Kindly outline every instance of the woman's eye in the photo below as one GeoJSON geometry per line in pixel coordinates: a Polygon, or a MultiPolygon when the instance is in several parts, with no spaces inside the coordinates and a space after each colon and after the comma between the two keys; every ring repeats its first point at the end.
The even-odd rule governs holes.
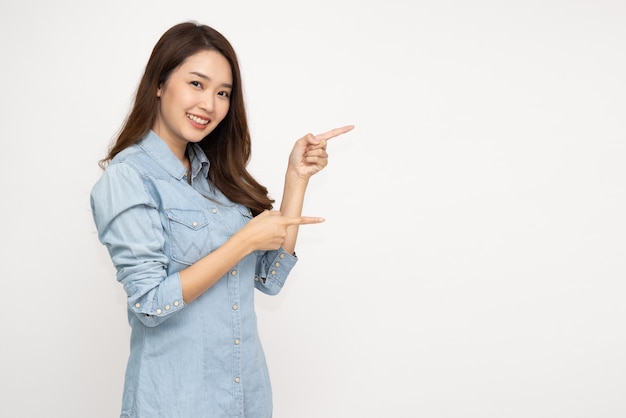
{"type": "Polygon", "coordinates": [[[218,94],[221,96],[228,98],[230,97],[230,93],[227,91],[220,91],[218,94]]]}
{"type": "Polygon", "coordinates": [[[196,87],[200,87],[201,89],[202,85],[199,81],[192,81],[190,84],[196,87]]]}

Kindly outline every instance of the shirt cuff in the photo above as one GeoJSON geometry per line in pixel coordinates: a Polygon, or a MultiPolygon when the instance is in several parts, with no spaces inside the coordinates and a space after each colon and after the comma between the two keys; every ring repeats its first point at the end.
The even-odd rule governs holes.
{"type": "Polygon", "coordinates": [[[279,248],[278,250],[268,251],[260,258],[255,278],[255,287],[264,293],[271,295],[277,294],[282,288],[290,272],[295,265],[298,259],[295,254],[290,254],[279,248]]]}

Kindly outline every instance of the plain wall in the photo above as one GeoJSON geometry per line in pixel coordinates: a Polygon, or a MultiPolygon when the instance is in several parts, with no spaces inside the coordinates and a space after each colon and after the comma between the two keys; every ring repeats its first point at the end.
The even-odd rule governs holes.
{"type": "Polygon", "coordinates": [[[89,208],[89,191],[101,172],[97,164],[123,120],[152,47],[165,30],[179,21],[196,20],[213,26],[230,38],[241,60],[253,142],[252,172],[279,201],[288,152],[296,138],[351,123],[356,129],[330,143],[330,165],[311,180],[304,214],[327,218],[324,224],[303,227],[297,250],[300,260],[282,293],[275,297],[258,294],[257,311],[273,384],[276,418],[384,417],[483,418],[625,417],[626,381],[626,257],[626,2],[605,0],[445,1],[118,1],[2,1],[0,9],[0,88],[2,149],[0,153],[2,295],[0,417],[111,418],[119,414],[129,334],[123,293],[104,247],[99,244],[89,208]]]}

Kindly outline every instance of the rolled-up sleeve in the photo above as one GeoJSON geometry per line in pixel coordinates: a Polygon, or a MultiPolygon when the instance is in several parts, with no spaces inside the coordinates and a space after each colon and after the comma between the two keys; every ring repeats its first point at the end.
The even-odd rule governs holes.
{"type": "Polygon", "coordinates": [[[281,248],[277,250],[257,253],[257,260],[255,276],[255,287],[262,292],[269,295],[275,295],[279,293],[283,286],[290,272],[297,262],[297,258],[295,254],[289,254],[281,248]]]}
{"type": "Polygon", "coordinates": [[[167,274],[168,258],[164,253],[164,234],[156,203],[150,194],[141,176],[136,170],[124,163],[118,163],[108,167],[92,190],[90,200],[94,221],[97,227],[99,240],[108,250],[117,273],[117,280],[122,284],[127,295],[128,307],[144,325],[151,327],[157,326],[185,306],[182,297],[182,290],[178,273],[167,274]]]}

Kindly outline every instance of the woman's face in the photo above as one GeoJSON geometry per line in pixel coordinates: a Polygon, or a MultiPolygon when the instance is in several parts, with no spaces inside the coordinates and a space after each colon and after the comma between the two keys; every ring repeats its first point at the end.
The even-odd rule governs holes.
{"type": "Polygon", "coordinates": [[[189,57],[177,68],[171,73],[169,78],[157,91],[157,95],[160,99],[157,118],[153,129],[170,147],[177,154],[184,151],[188,142],[198,142],[211,132],[224,118],[229,110],[232,87],[232,77],[230,65],[224,56],[215,51],[204,50],[189,57]]]}

